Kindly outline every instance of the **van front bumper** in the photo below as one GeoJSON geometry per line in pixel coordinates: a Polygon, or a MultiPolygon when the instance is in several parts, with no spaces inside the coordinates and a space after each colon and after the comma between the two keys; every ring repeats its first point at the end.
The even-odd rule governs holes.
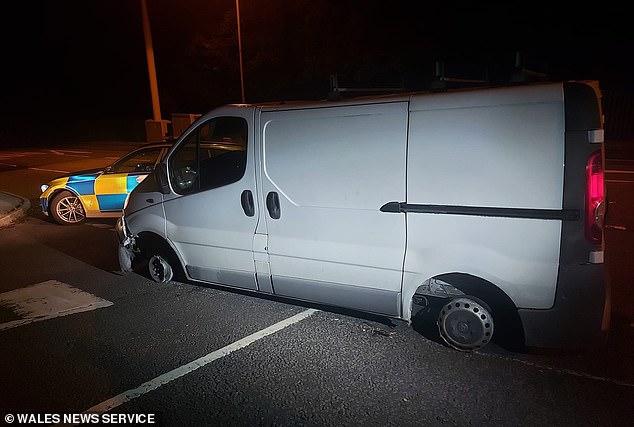
{"type": "Polygon", "coordinates": [[[115,229],[119,240],[119,243],[122,244],[128,240],[129,240],[127,226],[126,228],[125,219],[122,215],[121,217],[119,217],[116,223],[115,229]]]}
{"type": "Polygon", "coordinates": [[[134,238],[130,235],[125,223],[125,219],[122,215],[117,221],[115,229],[119,240],[118,253],[119,264],[122,272],[127,272],[132,271],[133,262],[136,255],[134,238]]]}

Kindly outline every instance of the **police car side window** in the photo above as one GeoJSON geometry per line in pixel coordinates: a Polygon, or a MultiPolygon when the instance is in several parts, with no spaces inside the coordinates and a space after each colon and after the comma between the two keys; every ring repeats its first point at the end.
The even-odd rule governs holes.
{"type": "Polygon", "coordinates": [[[143,173],[148,173],[152,171],[161,150],[160,148],[153,148],[131,153],[117,162],[109,169],[109,173],[132,173],[136,172],[143,173]]]}

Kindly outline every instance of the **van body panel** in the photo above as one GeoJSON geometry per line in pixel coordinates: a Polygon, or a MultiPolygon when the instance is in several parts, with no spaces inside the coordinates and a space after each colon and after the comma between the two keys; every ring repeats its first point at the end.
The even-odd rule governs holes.
{"type": "Polygon", "coordinates": [[[481,88],[467,89],[448,92],[416,94],[412,96],[410,108],[413,111],[436,110],[460,108],[473,108],[524,104],[561,102],[563,97],[562,83],[543,83],[541,84],[480,89],[481,88]]]}
{"type": "Polygon", "coordinates": [[[593,131],[602,129],[602,119],[601,104],[596,97],[601,95],[589,84],[582,82],[569,82],[563,84],[565,96],[565,188],[563,200],[564,209],[580,211],[579,221],[564,221],[562,225],[560,260],[554,307],[549,310],[532,310],[520,309],[519,314],[522,320],[526,342],[536,346],[551,347],[592,347],[606,342],[609,328],[611,312],[610,283],[606,278],[605,265],[601,262],[596,262],[591,255],[596,253],[603,256],[603,244],[592,244],[585,239],[584,226],[586,219],[585,205],[586,189],[586,165],[589,158],[595,151],[602,150],[601,141],[596,142],[593,131]]]}
{"type": "MultiPolygon", "coordinates": [[[[162,202],[152,204],[144,206],[134,211],[134,214],[127,215],[126,218],[127,226],[132,230],[139,230],[143,232],[153,233],[164,238],[166,237],[165,230],[165,216],[162,202]]],[[[152,192],[151,195],[156,198],[157,201],[161,201],[160,194],[152,192]]],[[[141,205],[141,203],[133,203],[133,207],[137,207],[141,205]]],[[[141,199],[144,193],[137,193],[141,199]]]]}
{"type": "MultiPolygon", "coordinates": [[[[394,307],[400,307],[399,296],[401,288],[402,266],[405,248],[405,218],[401,215],[384,215],[379,209],[386,201],[405,199],[405,169],[407,122],[407,102],[392,103],[269,112],[263,111],[260,118],[263,159],[261,198],[272,192],[278,193],[281,215],[278,220],[265,213],[272,280],[275,293],[305,299],[310,295],[326,295],[321,288],[341,289],[347,285],[377,302],[362,305],[376,307],[377,312],[399,316],[394,307]],[[306,289],[312,284],[325,284],[319,289],[306,289]],[[385,295],[389,295],[390,303],[385,303],[385,295]]],[[[349,291],[333,292],[335,304],[350,306],[349,291]]]]}
{"type": "Polygon", "coordinates": [[[564,145],[563,98],[555,102],[518,103],[511,105],[490,105],[441,109],[411,109],[408,154],[408,203],[494,207],[554,209],[562,208],[564,145]]]}
{"type": "Polygon", "coordinates": [[[255,269],[253,259],[253,236],[255,232],[256,219],[243,214],[240,204],[240,195],[244,184],[239,182],[231,185],[199,193],[174,198],[164,203],[165,208],[167,235],[181,255],[188,273],[191,278],[225,284],[232,284],[231,281],[221,279],[247,273],[252,276],[250,288],[255,289],[255,269]],[[224,270],[229,276],[223,275],[224,270]],[[228,202],[234,199],[234,203],[228,202]]]}
{"type": "Polygon", "coordinates": [[[296,206],[321,208],[363,210],[376,210],[385,203],[396,198],[405,199],[405,174],[403,167],[405,161],[408,121],[407,102],[297,110],[271,113],[263,111],[261,117],[264,176],[270,185],[282,192],[289,201],[296,206]]]}
{"type": "Polygon", "coordinates": [[[428,279],[447,273],[459,272],[482,278],[494,284],[504,291],[518,307],[539,308],[549,308],[553,305],[557,280],[561,221],[518,218],[504,218],[473,216],[426,214],[407,214],[408,239],[405,266],[404,293],[408,291],[412,295],[418,286],[428,279]]]}
{"type": "MultiPolygon", "coordinates": [[[[441,206],[449,213],[454,206],[471,207],[472,215],[455,214],[407,213],[408,238],[403,299],[409,298],[423,281],[443,273],[460,272],[483,278],[501,288],[518,307],[549,308],[553,305],[556,288],[562,220],[558,219],[538,219],[534,217],[556,214],[561,211],[563,198],[564,130],[563,94],[560,85],[548,85],[543,87],[494,89],[476,98],[471,92],[414,97],[411,102],[408,152],[407,201],[408,205],[441,206]],[[509,208],[517,218],[507,218],[509,208]]],[[[456,211],[470,212],[468,208],[456,211]]]]}
{"type": "MultiPolygon", "coordinates": [[[[253,290],[257,290],[258,289],[254,272],[248,270],[250,265],[245,266],[243,265],[237,266],[242,268],[242,270],[230,270],[224,266],[221,268],[211,268],[188,265],[186,267],[188,276],[197,280],[214,283],[233,286],[253,290]]],[[[221,261],[225,261],[219,256],[218,259],[221,261]]]]}
{"type": "MultiPolygon", "coordinates": [[[[164,204],[166,220],[166,235],[180,255],[188,276],[193,279],[256,290],[257,286],[253,250],[253,241],[259,214],[256,208],[254,216],[247,216],[241,206],[241,193],[248,189],[256,198],[255,183],[255,154],[253,109],[235,108],[226,107],[214,111],[199,120],[198,126],[191,129],[184,139],[214,118],[223,117],[238,117],[244,119],[247,125],[248,133],[246,148],[246,166],[243,177],[236,182],[218,187],[182,195],[176,194],[172,191],[172,197],[166,197],[164,204]]],[[[168,166],[180,147],[176,147],[167,157],[168,166]]]]}
{"type": "Polygon", "coordinates": [[[400,302],[400,292],[379,289],[331,282],[311,281],[300,279],[275,276],[275,291],[278,296],[290,296],[297,299],[308,301],[317,301],[321,303],[339,306],[345,306],[349,308],[366,312],[386,314],[398,318],[401,311],[400,302]]]}

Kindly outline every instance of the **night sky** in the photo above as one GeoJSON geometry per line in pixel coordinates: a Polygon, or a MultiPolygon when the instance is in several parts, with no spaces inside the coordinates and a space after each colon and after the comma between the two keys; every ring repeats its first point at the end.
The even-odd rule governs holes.
{"type": "MultiPolygon", "coordinates": [[[[504,84],[513,74],[517,52],[521,53],[522,67],[548,75],[549,80],[599,79],[604,87],[631,90],[633,29],[623,3],[598,2],[591,8],[578,3],[566,8],[558,2],[434,2],[407,0],[380,1],[320,0],[240,0],[247,102],[326,98],[329,88],[329,75],[337,73],[340,86],[361,87],[402,87],[408,90],[427,90],[433,81],[436,61],[444,61],[446,76],[476,79],[486,78],[493,84],[504,84]]],[[[73,119],[118,118],[145,120],[152,113],[139,0],[81,1],[21,2],[2,12],[3,62],[1,111],[3,123],[38,118],[60,121],[73,119]]],[[[234,0],[147,0],[154,44],[162,113],[165,119],[174,112],[202,113],[220,104],[241,101],[234,0]]]]}

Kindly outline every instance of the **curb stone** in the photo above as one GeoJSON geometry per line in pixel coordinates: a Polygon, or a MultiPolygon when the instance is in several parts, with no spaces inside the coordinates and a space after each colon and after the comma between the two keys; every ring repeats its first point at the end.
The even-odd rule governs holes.
{"type": "Polygon", "coordinates": [[[2,228],[12,224],[25,216],[31,205],[30,201],[25,198],[8,192],[0,191],[1,200],[3,207],[7,207],[6,213],[0,215],[0,228],[2,228]]]}

